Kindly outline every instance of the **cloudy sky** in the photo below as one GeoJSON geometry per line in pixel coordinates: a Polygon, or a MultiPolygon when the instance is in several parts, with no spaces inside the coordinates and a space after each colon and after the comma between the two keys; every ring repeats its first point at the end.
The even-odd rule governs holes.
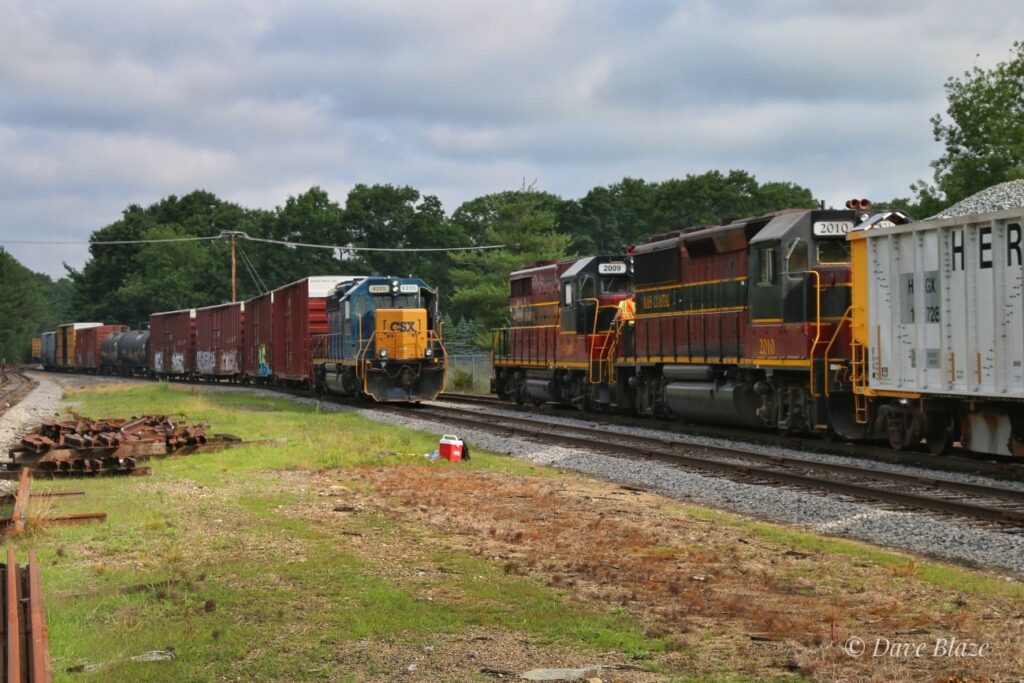
{"type": "MultiPolygon", "coordinates": [[[[945,109],[943,81],[977,64],[986,68],[1006,59],[1014,39],[1024,38],[1024,13],[1018,0],[955,2],[848,0],[726,1],[501,0],[272,2],[0,0],[0,239],[86,240],[91,231],[117,219],[122,208],[201,188],[246,206],[271,208],[316,183],[340,201],[355,182],[406,184],[439,196],[449,212],[469,198],[535,181],[537,187],[570,198],[627,176],[656,180],[714,169],[746,169],[763,180],[795,181],[836,206],[852,195],[883,199],[907,194],[910,181],[931,177],[929,162],[941,153],[927,118],[945,109]]],[[[79,268],[86,258],[85,246],[45,247],[7,243],[4,247],[32,269],[59,276],[62,261],[79,268]]]]}

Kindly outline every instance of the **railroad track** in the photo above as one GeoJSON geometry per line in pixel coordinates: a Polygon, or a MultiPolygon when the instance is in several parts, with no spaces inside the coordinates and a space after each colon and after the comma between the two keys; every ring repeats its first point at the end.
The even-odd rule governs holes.
{"type": "Polygon", "coordinates": [[[958,452],[945,456],[935,456],[919,451],[895,451],[887,446],[881,447],[865,443],[829,442],[819,437],[787,435],[749,429],[643,418],[619,414],[586,413],[554,404],[546,404],[540,408],[524,406],[493,396],[445,392],[438,400],[456,403],[466,403],[489,407],[500,407],[505,410],[531,415],[545,415],[562,416],[597,424],[601,423],[660,430],[667,433],[716,438],[822,453],[948,472],[979,475],[1009,481],[1024,481],[1024,459],[1010,456],[1000,458],[972,456],[958,452]]]}
{"type": "Polygon", "coordinates": [[[0,415],[4,414],[9,408],[15,405],[24,398],[39,384],[19,370],[0,371],[0,415]]]}
{"type": "Polygon", "coordinates": [[[0,658],[3,682],[47,683],[52,681],[52,673],[45,616],[42,600],[42,586],[38,559],[34,550],[29,552],[28,565],[18,566],[13,548],[8,548],[6,565],[2,566],[3,580],[3,644],[0,658]]]}
{"type": "Polygon", "coordinates": [[[388,406],[391,411],[486,431],[512,434],[559,445],[611,453],[616,455],[652,459],[725,475],[746,482],[768,483],[828,492],[912,509],[933,511],[999,525],[1009,531],[1024,532],[1024,491],[956,481],[936,477],[911,475],[872,468],[821,462],[807,459],[752,451],[738,447],[710,446],[680,439],[668,434],[663,437],[649,437],[612,431],[598,427],[568,426],[547,421],[542,418],[489,413],[484,410],[435,405],[423,405],[416,407],[388,406]]]}

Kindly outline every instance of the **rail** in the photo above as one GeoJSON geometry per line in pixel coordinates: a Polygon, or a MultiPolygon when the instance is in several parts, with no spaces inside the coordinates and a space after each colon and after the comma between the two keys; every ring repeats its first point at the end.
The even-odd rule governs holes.
{"type": "Polygon", "coordinates": [[[3,567],[4,603],[3,633],[5,641],[3,649],[3,669],[6,681],[36,683],[48,683],[53,680],[46,623],[42,600],[42,585],[38,559],[35,550],[29,551],[28,564],[21,568],[16,562],[14,549],[9,547],[7,553],[7,564],[3,567]]]}

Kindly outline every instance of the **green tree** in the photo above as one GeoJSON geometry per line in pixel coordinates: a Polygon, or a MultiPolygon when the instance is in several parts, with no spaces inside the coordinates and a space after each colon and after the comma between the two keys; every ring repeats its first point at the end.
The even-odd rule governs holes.
{"type": "Polygon", "coordinates": [[[944,144],[944,153],[932,163],[935,185],[920,179],[910,186],[914,199],[898,198],[884,203],[885,207],[902,209],[916,217],[925,218],[987,187],[1010,180],[1024,178],[1024,42],[1015,42],[1010,51],[1010,58],[991,69],[974,68],[946,81],[947,108],[945,117],[938,113],[930,119],[935,140],[944,144]]]}
{"type": "Polygon", "coordinates": [[[975,67],[960,78],[949,78],[946,83],[948,122],[936,114],[931,120],[935,139],[945,145],[945,153],[933,163],[936,183],[948,202],[955,202],[991,185],[1013,179],[1024,178],[1024,42],[1016,42],[1011,50],[1011,58],[988,70],[975,67]]]}
{"type": "Polygon", "coordinates": [[[492,194],[466,202],[453,213],[452,220],[479,244],[504,244],[504,249],[455,253],[452,257],[456,267],[452,274],[455,289],[451,307],[456,317],[473,319],[476,325],[478,344],[489,346],[489,330],[502,325],[507,315],[508,273],[538,261],[564,258],[570,238],[555,231],[555,209],[562,203],[555,195],[529,190],[492,194]]]}
{"type": "MultiPolygon", "coordinates": [[[[383,248],[428,249],[467,245],[467,239],[460,227],[446,218],[441,201],[434,195],[424,195],[410,186],[376,185],[370,186],[359,184],[352,189],[347,198],[343,215],[344,223],[352,236],[352,246],[383,248]]],[[[448,251],[397,252],[363,251],[356,253],[353,263],[358,263],[363,272],[384,275],[416,275],[440,291],[443,306],[450,300],[452,260],[448,251]]]]}
{"type": "Polygon", "coordinates": [[[38,335],[49,321],[49,314],[46,308],[46,297],[38,275],[26,268],[2,248],[0,248],[0,319],[3,323],[0,327],[0,359],[5,359],[9,362],[20,362],[28,359],[30,355],[32,337],[38,335]]]}

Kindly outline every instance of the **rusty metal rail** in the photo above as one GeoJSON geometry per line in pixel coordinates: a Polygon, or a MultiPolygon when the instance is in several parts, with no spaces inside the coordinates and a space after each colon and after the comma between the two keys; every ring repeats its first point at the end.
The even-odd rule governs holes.
{"type": "Polygon", "coordinates": [[[52,682],[52,671],[49,649],[48,636],[42,599],[42,585],[38,559],[34,550],[29,552],[28,564],[22,567],[17,564],[13,547],[7,550],[7,563],[3,567],[3,618],[2,622],[3,646],[1,655],[3,682],[34,683],[52,682]]]}
{"type": "MultiPolygon", "coordinates": [[[[0,534],[12,536],[22,533],[25,529],[28,518],[28,509],[31,486],[31,470],[25,466],[19,476],[19,485],[17,490],[13,495],[14,500],[12,510],[9,517],[0,518],[0,534]]],[[[43,524],[59,523],[63,524],[105,520],[107,516],[105,512],[90,512],[88,513],[77,513],[69,515],[60,515],[46,514],[39,519],[43,524]]],[[[33,495],[40,497],[78,495],[85,495],[80,491],[53,491],[51,492],[39,492],[33,495]]],[[[10,494],[1,498],[11,498],[10,494]]]]}

